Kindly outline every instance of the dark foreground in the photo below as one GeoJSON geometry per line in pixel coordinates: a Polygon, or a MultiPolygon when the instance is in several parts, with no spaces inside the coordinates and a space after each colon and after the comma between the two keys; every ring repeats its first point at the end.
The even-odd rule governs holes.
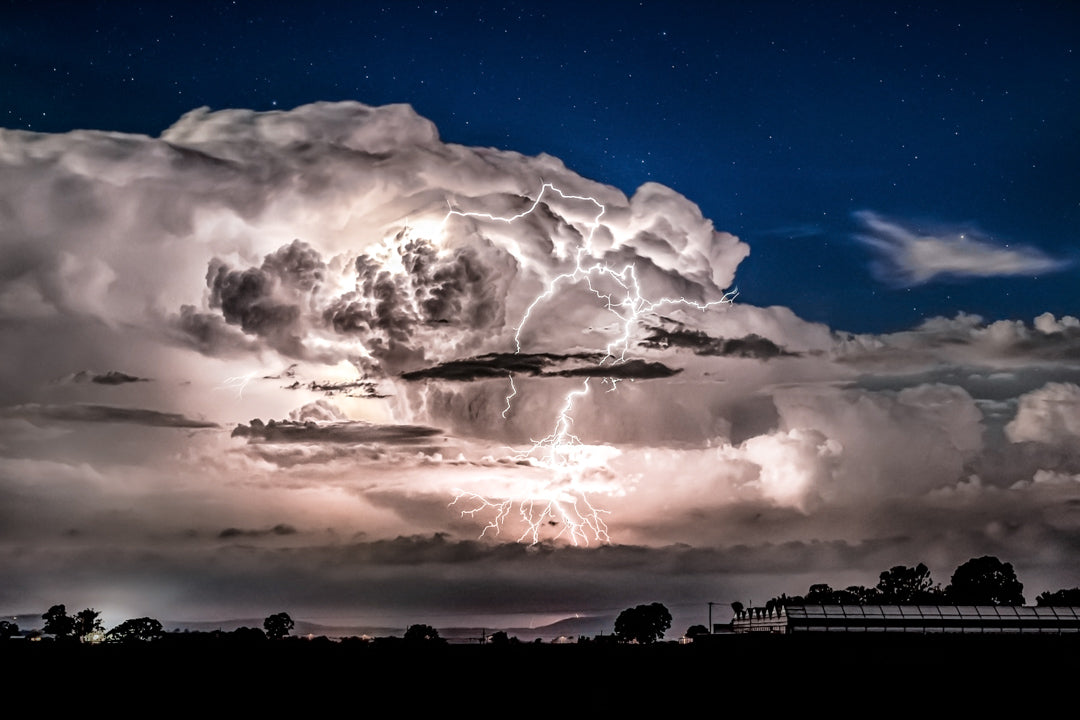
{"type": "Polygon", "coordinates": [[[146,645],[61,646],[54,643],[4,643],[0,649],[8,698],[35,698],[53,707],[105,703],[112,715],[135,715],[149,706],[214,717],[235,713],[301,711],[308,717],[344,710],[369,712],[389,701],[400,711],[525,712],[531,716],[583,711],[670,712],[706,705],[720,709],[748,698],[759,708],[793,709],[824,705],[837,707],[871,697],[879,710],[882,702],[933,701],[937,709],[991,710],[1022,698],[1042,704],[1071,696],[1080,650],[1080,636],[836,635],[788,636],[712,636],[691,644],[660,643],[652,646],[586,644],[568,645],[537,644],[408,646],[404,644],[292,640],[259,643],[183,642],[169,639],[146,645]]]}

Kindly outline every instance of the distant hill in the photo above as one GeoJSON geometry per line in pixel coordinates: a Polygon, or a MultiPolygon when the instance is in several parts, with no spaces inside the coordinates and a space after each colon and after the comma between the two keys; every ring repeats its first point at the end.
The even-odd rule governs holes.
{"type": "MultiPolygon", "coordinates": [[[[295,624],[291,636],[304,636],[309,635],[336,638],[353,636],[360,637],[366,636],[373,637],[400,636],[404,634],[406,628],[364,625],[348,626],[324,625],[294,618],[295,624]]],[[[162,623],[166,632],[179,631],[211,632],[215,630],[231,632],[240,627],[263,628],[264,618],[242,618],[217,621],[166,621],[162,623]]]]}
{"type": "MultiPolygon", "coordinates": [[[[573,639],[612,634],[615,617],[604,615],[567,618],[547,625],[528,627],[481,627],[477,626],[437,627],[440,635],[451,642],[460,643],[479,642],[480,638],[501,631],[524,642],[531,642],[538,638],[547,643],[562,637],[573,639]]],[[[295,636],[325,636],[331,638],[354,637],[402,637],[407,627],[399,626],[350,625],[326,625],[294,618],[295,626],[291,634],[295,636]]],[[[208,632],[217,631],[232,632],[241,627],[257,628],[262,629],[264,618],[234,618],[225,620],[203,621],[161,621],[165,632],[208,632]]],[[[22,614],[0,618],[17,624],[21,630],[41,629],[43,622],[41,614],[22,614]]]]}
{"type": "MultiPolygon", "coordinates": [[[[547,625],[531,627],[486,627],[474,626],[436,627],[441,636],[454,643],[479,642],[480,638],[501,631],[524,642],[531,642],[537,638],[547,642],[563,637],[576,639],[581,636],[591,637],[611,633],[615,618],[607,615],[567,618],[547,625]]],[[[348,637],[375,637],[404,636],[406,627],[359,625],[327,625],[295,619],[295,626],[291,634],[295,636],[313,635],[333,638],[348,637]]],[[[166,631],[187,631],[210,632],[216,630],[231,632],[240,627],[263,628],[263,618],[239,618],[219,621],[167,621],[162,623],[166,631]]]]}

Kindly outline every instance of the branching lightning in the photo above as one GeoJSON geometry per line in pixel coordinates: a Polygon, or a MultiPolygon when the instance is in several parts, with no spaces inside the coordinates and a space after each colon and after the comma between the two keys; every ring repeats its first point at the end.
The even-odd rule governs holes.
{"type": "MultiPolygon", "coordinates": [[[[596,540],[608,542],[607,527],[600,516],[608,511],[593,507],[583,493],[578,496],[566,493],[557,499],[529,498],[517,501],[518,510],[525,527],[517,542],[531,541],[533,545],[541,541],[541,534],[546,525],[562,527],[551,539],[557,539],[565,535],[576,545],[579,541],[588,544],[591,536],[596,540]]],[[[494,530],[497,535],[502,529],[515,504],[515,500],[493,501],[477,493],[459,490],[451,506],[462,500],[473,503],[472,507],[462,510],[462,517],[473,517],[485,510],[492,510],[494,515],[481,533],[482,538],[488,530],[494,530]]]]}
{"type": "MultiPolygon", "coordinates": [[[[552,432],[515,456],[520,460],[527,460],[554,473],[549,492],[519,500],[494,501],[477,493],[459,490],[450,506],[466,502],[471,506],[461,511],[462,516],[472,517],[489,512],[494,515],[481,534],[501,531],[516,505],[525,529],[517,541],[539,542],[546,526],[561,526],[555,537],[567,536],[573,543],[610,542],[607,526],[602,517],[607,511],[594,507],[581,490],[575,489],[588,448],[572,431],[574,402],[589,393],[589,381],[586,377],[581,388],[568,393],[555,421],[552,432]]],[[[536,307],[553,296],[560,285],[584,282],[588,288],[616,318],[621,330],[607,346],[601,364],[608,362],[614,365],[625,361],[634,325],[645,315],[663,306],[682,305],[705,311],[715,306],[732,303],[738,294],[737,288],[726,293],[718,300],[702,303],[680,297],[649,300],[643,296],[634,265],[628,264],[618,270],[598,261],[591,263],[593,238],[607,208],[591,196],[569,195],[546,181],[529,209],[512,216],[501,217],[479,212],[463,212],[450,208],[443,220],[443,226],[452,217],[473,218],[510,224],[534,212],[549,191],[565,200],[591,203],[596,209],[583,242],[576,252],[573,269],[553,278],[528,306],[514,332],[515,352],[521,352],[523,330],[536,307]],[[614,290],[604,292],[593,283],[600,278],[613,282],[614,290]]],[[[510,387],[502,417],[506,419],[518,391],[510,374],[510,387]]],[[[617,379],[610,377],[603,381],[616,390],[617,379]]]]}
{"type": "Polygon", "coordinates": [[[230,377],[225,379],[220,387],[223,389],[227,388],[236,390],[237,398],[241,398],[244,390],[257,374],[253,371],[244,375],[230,377]]]}

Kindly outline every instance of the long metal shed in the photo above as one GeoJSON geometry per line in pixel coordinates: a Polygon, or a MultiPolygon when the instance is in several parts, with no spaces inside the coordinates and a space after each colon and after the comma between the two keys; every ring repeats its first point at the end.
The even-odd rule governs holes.
{"type": "Polygon", "coordinates": [[[978,606],[955,605],[803,605],[786,607],[788,633],[818,632],[982,633],[1028,633],[1051,634],[1080,633],[1080,607],[978,606]]]}

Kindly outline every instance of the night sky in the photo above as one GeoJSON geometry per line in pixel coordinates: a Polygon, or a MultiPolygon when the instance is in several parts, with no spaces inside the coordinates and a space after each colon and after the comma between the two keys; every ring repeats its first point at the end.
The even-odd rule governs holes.
{"type": "Polygon", "coordinates": [[[457,624],[510,616],[530,622],[663,601],[679,626],[704,621],[705,604],[804,592],[809,582],[874,585],[881,569],[925,562],[943,586],[961,561],[989,553],[1014,564],[1030,603],[1039,592],[1080,585],[1080,290],[1076,236],[1080,212],[1080,12],[1073,2],[932,3],[314,3],[195,2],[180,4],[0,2],[0,561],[0,612],[42,612],[54,603],[102,609],[110,622],[143,615],[175,620],[259,616],[282,610],[315,621],[457,624]]]}

